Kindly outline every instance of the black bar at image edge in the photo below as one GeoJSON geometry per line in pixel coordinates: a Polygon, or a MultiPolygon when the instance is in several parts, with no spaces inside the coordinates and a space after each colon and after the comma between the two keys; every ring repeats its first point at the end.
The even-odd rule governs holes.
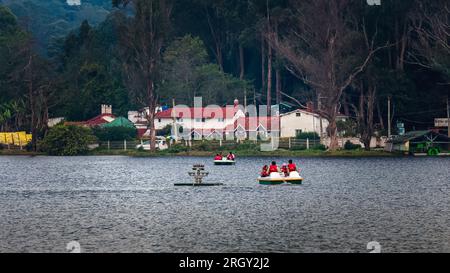
{"type": "Polygon", "coordinates": [[[279,272],[299,272],[311,267],[315,270],[356,270],[360,272],[376,268],[380,272],[388,270],[394,265],[401,266],[403,270],[416,269],[423,265],[426,259],[427,264],[435,266],[446,264],[450,257],[448,254],[0,254],[0,262],[3,266],[10,265],[17,269],[32,269],[61,270],[69,268],[74,269],[83,267],[88,263],[90,269],[127,271],[144,267],[152,272],[162,271],[167,272],[279,272]]]}

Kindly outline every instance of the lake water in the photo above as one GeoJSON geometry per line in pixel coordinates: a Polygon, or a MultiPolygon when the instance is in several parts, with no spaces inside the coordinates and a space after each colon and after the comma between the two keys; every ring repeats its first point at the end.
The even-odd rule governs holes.
{"type": "Polygon", "coordinates": [[[261,186],[256,182],[261,166],[269,163],[268,159],[240,158],[236,166],[214,166],[209,158],[181,157],[161,158],[94,157],[0,157],[0,252],[66,252],[66,244],[75,240],[79,242],[83,252],[359,252],[366,253],[368,241],[380,242],[383,252],[450,252],[450,158],[383,158],[355,159],[321,158],[297,159],[305,180],[304,185],[261,186]],[[172,183],[193,181],[187,174],[193,164],[205,164],[210,175],[204,182],[223,182],[226,186],[200,188],[174,187],[172,183]]]}

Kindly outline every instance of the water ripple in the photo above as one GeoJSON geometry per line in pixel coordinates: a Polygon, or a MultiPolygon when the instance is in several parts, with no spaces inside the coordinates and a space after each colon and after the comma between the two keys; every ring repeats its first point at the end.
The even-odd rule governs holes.
{"type": "Polygon", "coordinates": [[[255,182],[261,166],[268,163],[265,159],[241,158],[236,166],[215,166],[205,158],[183,158],[74,157],[70,158],[48,157],[0,157],[0,252],[65,252],[66,243],[75,240],[79,241],[84,252],[367,252],[366,246],[369,241],[380,241],[384,252],[450,252],[450,160],[429,158],[313,159],[296,159],[303,171],[306,183],[301,186],[286,185],[273,187],[261,186],[255,182]],[[225,183],[224,187],[202,188],[175,188],[172,183],[192,181],[187,174],[193,164],[204,163],[210,174],[206,181],[225,183]]]}

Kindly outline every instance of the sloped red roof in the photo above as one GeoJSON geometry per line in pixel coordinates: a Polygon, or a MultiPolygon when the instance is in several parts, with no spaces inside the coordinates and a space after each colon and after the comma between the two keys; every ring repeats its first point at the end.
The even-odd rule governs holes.
{"type": "Polygon", "coordinates": [[[85,122],[64,122],[64,125],[67,126],[85,126],[85,122]]]}
{"type": "Polygon", "coordinates": [[[87,121],[77,122],[65,122],[64,124],[68,126],[69,125],[80,126],[84,126],[91,127],[98,126],[100,125],[109,123],[109,121],[105,118],[109,118],[113,119],[117,118],[114,115],[110,114],[102,114],[100,115],[95,117],[87,121]]]}
{"type": "Polygon", "coordinates": [[[111,114],[102,114],[100,115],[95,117],[83,123],[87,126],[89,126],[91,127],[100,125],[105,124],[110,122],[106,119],[104,119],[108,117],[111,118],[115,118],[115,116],[111,114]]]}
{"type": "MultiPolygon", "coordinates": [[[[186,108],[178,108],[175,110],[176,118],[190,118],[194,119],[199,118],[227,118],[226,116],[229,112],[230,117],[229,118],[233,118],[237,110],[232,106],[228,107],[212,108],[192,108],[194,107],[186,108]],[[191,116],[185,116],[189,114],[191,116]]],[[[157,113],[156,116],[157,119],[173,118],[173,108],[157,113]]]]}

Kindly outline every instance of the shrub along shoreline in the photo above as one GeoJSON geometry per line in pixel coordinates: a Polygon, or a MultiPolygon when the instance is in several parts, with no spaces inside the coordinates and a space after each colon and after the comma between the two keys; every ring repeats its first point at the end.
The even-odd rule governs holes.
{"type": "MultiPolygon", "coordinates": [[[[252,150],[232,150],[239,157],[349,157],[359,158],[374,157],[401,157],[405,155],[396,153],[390,153],[382,151],[348,150],[327,151],[317,150],[285,150],[282,149],[271,152],[264,152],[252,150]]],[[[141,157],[175,157],[179,156],[192,157],[212,157],[218,152],[214,151],[206,151],[196,150],[180,151],[174,152],[169,150],[152,152],[139,150],[115,150],[97,149],[81,154],[71,156],[118,156],[141,157]]],[[[15,150],[0,150],[0,156],[51,156],[51,154],[40,152],[35,152],[15,150]]]]}
{"type": "MultiPolygon", "coordinates": [[[[261,152],[259,144],[248,141],[240,143],[233,143],[223,146],[218,146],[216,143],[205,141],[198,142],[189,147],[180,144],[172,145],[169,149],[155,152],[145,151],[141,149],[117,150],[112,150],[104,148],[91,149],[89,148],[103,138],[109,138],[110,135],[118,130],[114,128],[110,128],[94,130],[82,127],[58,125],[50,129],[48,133],[43,140],[38,143],[38,152],[34,152],[18,150],[10,150],[0,149],[0,155],[28,155],[33,156],[40,155],[63,156],[110,156],[153,157],[185,156],[206,157],[214,157],[218,152],[227,153],[231,151],[240,157],[387,157],[400,156],[401,154],[390,153],[378,150],[376,151],[366,151],[357,146],[346,143],[345,149],[334,151],[327,151],[325,146],[321,145],[315,145],[309,149],[302,146],[298,146],[292,149],[280,149],[269,152],[261,152]]],[[[125,136],[132,138],[132,133],[127,130],[119,131],[121,137],[125,136]]]]}
{"type": "MultiPolygon", "coordinates": [[[[372,157],[398,157],[403,156],[402,154],[383,152],[385,151],[376,151],[354,150],[350,151],[344,150],[332,151],[310,150],[294,151],[281,149],[271,152],[264,152],[252,150],[244,150],[232,151],[239,157],[353,157],[357,158],[372,157]]],[[[95,150],[90,153],[90,155],[103,156],[109,156],[113,155],[120,156],[143,157],[170,157],[174,156],[209,157],[213,158],[216,152],[208,151],[193,150],[177,152],[163,151],[158,151],[154,152],[134,150],[125,151],[121,150],[95,150]]]]}

